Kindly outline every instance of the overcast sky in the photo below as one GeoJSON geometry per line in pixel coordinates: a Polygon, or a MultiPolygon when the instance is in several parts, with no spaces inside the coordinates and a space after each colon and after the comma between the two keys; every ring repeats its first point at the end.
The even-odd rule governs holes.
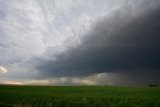
{"type": "Polygon", "coordinates": [[[0,83],[11,84],[24,84],[47,85],[137,85],[160,84],[160,7],[160,0],[0,0],[0,83]]]}

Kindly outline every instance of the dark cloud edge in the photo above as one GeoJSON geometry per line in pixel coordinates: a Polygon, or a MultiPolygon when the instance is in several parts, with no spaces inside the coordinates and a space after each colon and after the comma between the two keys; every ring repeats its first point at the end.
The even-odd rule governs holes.
{"type": "Polygon", "coordinates": [[[148,82],[155,83],[160,82],[160,65],[159,67],[160,59],[159,55],[160,53],[160,47],[159,49],[160,43],[159,44],[160,36],[160,8],[158,8],[151,10],[150,9],[145,13],[135,17],[132,17],[132,13],[129,11],[122,16],[120,14],[123,10],[128,8],[125,7],[120,11],[115,12],[110,18],[103,18],[103,20],[98,21],[91,31],[86,37],[81,39],[81,44],[75,48],[71,47],[64,53],[60,54],[56,56],[57,60],[44,60],[37,65],[36,68],[41,74],[39,78],[48,78],[65,76],[74,77],[86,76],[95,74],[100,73],[116,73],[120,74],[124,76],[125,80],[129,79],[136,82],[140,82],[144,83],[148,82]],[[130,21],[126,21],[125,18],[128,20],[130,21]]]}

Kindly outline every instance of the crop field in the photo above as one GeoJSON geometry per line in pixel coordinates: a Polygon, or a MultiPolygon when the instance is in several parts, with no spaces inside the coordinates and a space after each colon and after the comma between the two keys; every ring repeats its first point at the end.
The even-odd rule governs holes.
{"type": "Polygon", "coordinates": [[[101,86],[0,86],[0,107],[160,107],[160,87],[121,87],[101,86]]]}

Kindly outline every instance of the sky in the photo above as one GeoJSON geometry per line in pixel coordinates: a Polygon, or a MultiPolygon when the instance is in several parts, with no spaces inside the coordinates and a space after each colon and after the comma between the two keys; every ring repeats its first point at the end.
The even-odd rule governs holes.
{"type": "Polygon", "coordinates": [[[33,85],[137,85],[160,84],[160,7],[160,0],[0,0],[0,84],[10,84],[33,85]]]}

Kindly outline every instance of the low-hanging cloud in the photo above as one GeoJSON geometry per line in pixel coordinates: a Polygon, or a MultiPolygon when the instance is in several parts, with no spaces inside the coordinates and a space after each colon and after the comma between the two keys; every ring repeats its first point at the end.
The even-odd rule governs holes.
{"type": "Polygon", "coordinates": [[[36,67],[36,68],[41,74],[41,78],[68,76],[86,76],[94,74],[103,73],[115,73],[120,74],[124,81],[124,84],[128,80],[129,83],[133,83],[133,82],[142,84],[145,83],[159,83],[160,81],[159,76],[160,78],[160,56],[159,58],[160,52],[160,18],[160,7],[158,6],[160,2],[153,0],[148,0],[129,5],[125,4],[106,16],[101,18],[90,31],[87,35],[80,39],[81,44],[75,47],[69,47],[69,49],[62,53],[53,57],[57,57],[54,59],[40,61],[36,67]]]}
{"type": "Polygon", "coordinates": [[[129,84],[140,83],[138,84],[151,83],[158,83],[160,75],[159,70],[159,28],[160,19],[159,15],[160,1],[158,0],[82,0],[66,0],[68,1],[60,0],[29,0],[25,1],[21,0],[0,0],[0,65],[9,71],[5,74],[0,73],[0,82],[10,83],[11,81],[15,83],[18,82],[26,84],[51,84],[62,85],[71,84],[75,85],[82,84],[118,84],[127,82],[129,84]]]}

